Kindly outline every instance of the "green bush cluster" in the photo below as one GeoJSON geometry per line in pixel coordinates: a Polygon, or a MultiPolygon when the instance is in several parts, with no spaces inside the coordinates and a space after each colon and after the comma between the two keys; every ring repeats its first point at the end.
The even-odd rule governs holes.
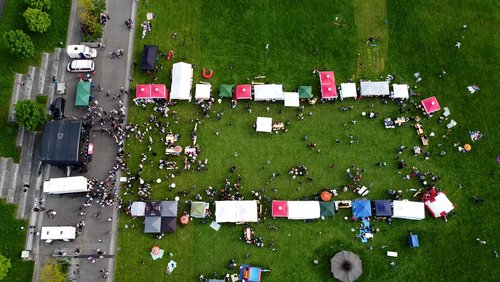
{"type": "Polygon", "coordinates": [[[15,56],[19,56],[21,58],[25,58],[34,56],[35,49],[30,37],[21,30],[12,30],[8,31],[3,34],[3,39],[10,53],[15,56]]]}
{"type": "Polygon", "coordinates": [[[25,127],[26,129],[34,131],[40,129],[47,119],[47,116],[43,105],[39,104],[34,101],[30,100],[22,100],[17,102],[15,106],[15,113],[16,121],[21,125],[25,127]]]}
{"type": "Polygon", "coordinates": [[[48,14],[39,9],[31,8],[27,8],[27,9],[23,14],[23,15],[25,19],[29,30],[36,32],[43,33],[47,31],[50,26],[51,22],[51,21],[48,14]]]}
{"type": "Polygon", "coordinates": [[[42,10],[45,11],[50,10],[51,6],[51,0],[25,0],[24,2],[30,7],[36,9],[42,10]]]}

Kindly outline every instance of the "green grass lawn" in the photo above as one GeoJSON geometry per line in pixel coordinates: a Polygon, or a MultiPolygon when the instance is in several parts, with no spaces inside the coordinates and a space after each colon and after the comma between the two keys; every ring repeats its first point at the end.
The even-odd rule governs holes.
{"type": "Polygon", "coordinates": [[[0,59],[0,128],[2,128],[2,133],[0,136],[0,156],[11,157],[17,160],[20,154],[19,150],[15,145],[15,140],[17,132],[17,126],[7,122],[7,117],[10,106],[12,91],[15,78],[15,73],[26,73],[29,65],[39,66],[42,52],[52,52],[55,46],[60,46],[59,42],[65,42],[67,30],[71,1],[61,0],[51,0],[51,8],[48,12],[51,19],[51,27],[46,33],[40,34],[29,32],[22,14],[27,7],[24,1],[8,0],[5,1],[3,14],[0,20],[0,35],[9,30],[14,29],[22,29],[30,36],[35,48],[35,54],[34,58],[20,59],[9,55],[4,44],[0,44],[0,51],[2,55],[0,59]]]}
{"type": "MultiPolygon", "coordinates": [[[[141,2],[137,24],[144,19],[147,12],[154,12],[153,30],[143,41],[137,33],[134,56],[138,64],[143,44],[158,44],[162,50],[174,49],[176,56],[173,62],[184,61],[196,64],[195,83],[201,79],[201,67],[214,69],[213,94],[217,93],[220,83],[249,83],[258,75],[265,75],[268,83],[283,83],[286,91],[296,90],[299,85],[311,85],[318,96],[318,78],[311,73],[314,68],[335,70],[337,83],[360,77],[377,79],[391,72],[397,80],[415,86],[413,73],[420,72],[424,80],[415,88],[424,98],[436,94],[442,107],[448,106],[459,125],[444,140],[440,137],[447,133],[445,123],[437,123],[438,116],[422,121],[427,133],[436,132],[428,149],[434,155],[427,161],[406,151],[401,156],[408,164],[441,176],[438,187],[444,190],[457,207],[457,214],[446,223],[428,217],[423,221],[394,220],[393,224],[375,223],[381,230],[367,245],[356,241],[351,230],[359,225],[343,218],[351,216],[351,210],[342,210],[336,217],[309,223],[270,218],[270,203],[263,203],[268,211],[259,224],[253,224],[257,236],[264,237],[265,248],[250,247],[240,240],[244,226],[225,224],[216,232],[197,220],[160,240],[143,233],[143,220],[120,215],[119,251],[117,257],[117,281],[165,280],[163,270],[171,254],[179,266],[167,279],[174,281],[193,281],[201,273],[210,278],[221,277],[228,271],[224,268],[230,259],[271,269],[270,273],[263,274],[263,281],[330,281],[329,259],[338,251],[346,249],[359,254],[363,262],[361,281],[472,281],[497,281],[499,277],[493,251],[500,249],[495,229],[498,222],[499,194],[496,188],[500,175],[495,159],[499,145],[495,90],[498,71],[496,64],[498,44],[491,35],[498,18],[493,11],[493,1],[448,1],[430,2],[387,1],[386,6],[377,2],[370,6],[360,1],[202,1],[194,3],[150,0],[148,4],[141,2]],[[453,147],[454,142],[469,143],[468,130],[486,131],[486,137],[474,144],[470,154],[460,154],[453,147]],[[149,248],[155,244],[166,250],[166,258],[155,262],[150,259],[149,248]],[[406,237],[409,231],[419,234],[422,247],[412,250],[407,246],[406,237]],[[366,39],[373,34],[382,41],[377,50],[366,47],[366,39]],[[472,97],[464,87],[476,82],[482,89],[472,97]],[[487,199],[483,205],[473,204],[472,195],[479,195],[487,199]],[[399,252],[399,258],[391,259],[384,254],[388,249],[399,252]],[[438,73],[444,68],[448,74],[444,79],[438,79],[438,73]],[[360,70],[358,52],[364,61],[364,69],[360,70]],[[453,48],[457,40],[463,43],[461,50],[453,48]],[[485,246],[475,241],[477,237],[487,241],[485,246]],[[445,158],[437,155],[442,149],[447,151],[445,158]],[[276,225],[280,230],[269,230],[268,224],[276,225]],[[268,246],[271,241],[275,242],[276,252],[268,246]],[[268,54],[263,48],[268,42],[271,48],[268,54]],[[460,30],[463,24],[468,24],[467,30],[460,30]],[[319,259],[319,265],[313,265],[313,259],[319,259]],[[334,23],[347,23],[341,28],[334,23]],[[397,268],[389,266],[393,260],[397,268]],[[177,39],[170,37],[176,31],[177,39]]],[[[202,151],[200,159],[208,158],[208,172],[183,172],[174,179],[153,185],[153,199],[172,199],[180,190],[192,191],[187,197],[181,197],[180,213],[188,210],[187,200],[204,191],[208,186],[223,187],[225,177],[235,178],[229,168],[235,164],[242,179],[242,193],[249,199],[251,191],[262,191],[273,199],[291,199],[311,198],[325,188],[339,187],[348,183],[344,170],[353,164],[365,169],[362,183],[372,187],[368,199],[386,199],[386,189],[403,189],[405,198],[411,199],[413,193],[406,190],[420,187],[416,180],[402,181],[410,169],[396,170],[396,149],[401,143],[410,148],[420,144],[415,132],[410,126],[389,130],[383,129],[382,116],[397,117],[399,107],[394,104],[383,104],[378,98],[305,106],[306,117],[302,122],[296,118],[297,110],[290,108],[283,109],[282,104],[252,103],[253,113],[247,113],[243,102],[234,110],[229,109],[227,100],[213,106],[211,118],[204,118],[194,105],[183,102],[173,107],[180,122],[174,125],[173,118],[161,118],[162,122],[171,121],[173,132],[181,134],[180,146],[188,145],[193,124],[189,121],[199,117],[198,142],[202,151]],[[272,135],[254,133],[252,126],[257,116],[271,116],[274,120],[291,121],[289,132],[272,135]],[[286,171],[298,164],[306,164],[314,181],[291,179],[286,171]],[[375,120],[363,119],[360,112],[376,110],[381,116],[375,120]],[[340,106],[354,105],[354,111],[340,112],[340,106]],[[308,149],[307,142],[316,142],[320,151],[308,149]],[[175,191],[169,192],[166,186],[174,181],[178,185],[175,191]],[[268,183],[273,171],[281,174],[274,182],[268,183]],[[388,167],[378,169],[375,164],[386,160],[388,167]],[[347,138],[351,133],[358,142],[350,145],[347,138]],[[225,113],[220,121],[214,115],[221,112],[225,113]],[[342,140],[335,146],[335,138],[342,140]],[[302,140],[308,134],[309,141],[302,140]]],[[[157,157],[147,156],[155,164],[145,166],[142,176],[148,181],[166,176],[166,172],[156,169],[163,150],[158,133],[153,133],[157,157]]],[[[128,140],[127,149],[132,155],[127,164],[133,173],[137,171],[141,153],[147,151],[147,145],[138,143],[133,137],[128,140]]],[[[130,106],[129,116],[132,123],[145,123],[152,111],[130,106]]],[[[158,74],[159,82],[169,85],[171,62],[161,60],[165,69],[158,74]]],[[[153,81],[134,68],[134,83],[153,81]]],[[[355,195],[349,192],[339,194],[339,199],[355,199],[355,195]]],[[[135,200],[136,196],[125,196],[124,200],[135,200]]],[[[407,116],[419,114],[413,109],[407,116]]]]}
{"type": "Polygon", "coordinates": [[[21,258],[21,253],[24,249],[24,244],[26,236],[26,231],[28,228],[28,222],[23,220],[16,220],[15,215],[16,207],[13,205],[7,205],[4,199],[0,199],[0,239],[2,243],[0,246],[0,254],[1,254],[10,259],[12,266],[4,280],[5,281],[20,281],[18,282],[31,281],[34,263],[30,261],[23,261],[21,258]]]}

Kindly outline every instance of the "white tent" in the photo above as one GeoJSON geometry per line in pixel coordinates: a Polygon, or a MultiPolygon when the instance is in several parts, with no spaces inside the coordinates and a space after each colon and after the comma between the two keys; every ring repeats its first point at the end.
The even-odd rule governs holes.
{"type": "Polygon", "coordinates": [[[144,202],[133,202],[131,206],[131,216],[145,216],[146,203],[144,202]]]}
{"type": "Polygon", "coordinates": [[[407,219],[414,220],[421,220],[425,218],[425,210],[424,203],[404,200],[403,201],[397,200],[393,200],[393,218],[407,219]]]}
{"type": "Polygon", "coordinates": [[[265,84],[263,85],[254,85],[254,100],[257,101],[283,100],[284,100],[284,95],[283,88],[281,84],[265,84]]]}
{"type": "Polygon", "coordinates": [[[320,206],[319,201],[288,201],[288,219],[315,219],[320,218],[320,206]]]}
{"type": "Polygon", "coordinates": [[[287,107],[299,107],[300,105],[299,93],[297,92],[284,92],[284,106],[287,107]]]}
{"type": "Polygon", "coordinates": [[[70,226],[55,226],[51,227],[42,227],[40,235],[40,239],[43,240],[49,240],[47,241],[56,240],[72,240],[76,238],[76,227],[70,226]]]}
{"type": "Polygon", "coordinates": [[[212,86],[208,83],[198,83],[200,84],[196,84],[195,97],[196,100],[200,99],[205,100],[206,100],[210,99],[211,87],[212,86]]]}
{"type": "Polygon", "coordinates": [[[44,181],[43,188],[44,193],[51,194],[79,193],[84,192],[88,192],[89,189],[87,183],[87,178],[80,176],[73,177],[52,178],[48,181],[44,181]]]}
{"type": "Polygon", "coordinates": [[[257,205],[257,201],[253,200],[254,201],[215,201],[215,215],[217,223],[230,222],[258,222],[257,205]]]}
{"type": "Polygon", "coordinates": [[[364,81],[360,83],[361,89],[361,96],[385,96],[390,95],[389,82],[385,81],[378,81],[374,82],[368,81],[364,81]]]}
{"type": "Polygon", "coordinates": [[[340,97],[342,101],[345,98],[357,98],[357,94],[356,85],[355,83],[341,83],[340,97]]]}
{"type": "Polygon", "coordinates": [[[172,82],[170,95],[170,99],[175,100],[191,100],[191,93],[193,74],[193,69],[191,65],[187,63],[180,62],[173,64],[172,75],[172,82]]]}
{"type": "Polygon", "coordinates": [[[272,118],[266,117],[257,117],[256,124],[256,131],[259,132],[264,132],[271,133],[272,131],[272,118]]]}
{"type": "Polygon", "coordinates": [[[451,211],[454,209],[454,206],[445,194],[441,192],[439,192],[431,201],[430,199],[424,202],[425,205],[434,218],[437,218],[445,216],[451,211]]]}
{"type": "Polygon", "coordinates": [[[393,98],[403,99],[407,99],[409,98],[408,85],[406,84],[393,84],[393,98]]]}

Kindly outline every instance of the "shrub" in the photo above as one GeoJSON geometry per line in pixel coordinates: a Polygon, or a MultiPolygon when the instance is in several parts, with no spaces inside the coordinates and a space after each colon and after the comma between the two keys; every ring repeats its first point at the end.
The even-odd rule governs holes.
{"type": "Polygon", "coordinates": [[[4,256],[0,254],[0,280],[2,280],[7,276],[8,272],[11,267],[11,264],[10,259],[9,259],[4,256]]]}
{"type": "Polygon", "coordinates": [[[51,0],[25,0],[25,2],[29,7],[46,11],[51,9],[51,0]]]}
{"type": "Polygon", "coordinates": [[[11,30],[4,33],[3,37],[4,41],[8,48],[10,53],[13,55],[18,56],[22,58],[30,57],[34,56],[34,46],[29,36],[21,30],[11,30]]]}
{"type": "Polygon", "coordinates": [[[17,102],[15,106],[15,115],[17,123],[25,127],[26,129],[34,131],[40,128],[44,124],[47,119],[47,115],[46,115],[44,107],[42,105],[30,100],[22,100],[17,102]]]}
{"type": "Polygon", "coordinates": [[[30,8],[28,8],[23,14],[24,17],[28,26],[29,30],[36,32],[42,33],[47,31],[50,26],[51,22],[51,21],[48,14],[38,9],[30,8]]]}

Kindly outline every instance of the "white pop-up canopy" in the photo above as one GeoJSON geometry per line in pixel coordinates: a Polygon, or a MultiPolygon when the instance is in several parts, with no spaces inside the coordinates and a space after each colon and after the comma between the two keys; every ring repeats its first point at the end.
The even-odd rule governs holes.
{"type": "Polygon", "coordinates": [[[196,100],[200,99],[205,100],[206,100],[210,99],[211,85],[208,83],[198,83],[200,84],[196,84],[195,97],[196,100]]]}
{"type": "Polygon", "coordinates": [[[288,201],[288,219],[296,219],[300,220],[305,219],[315,219],[320,218],[320,206],[319,201],[288,201]]]}
{"type": "Polygon", "coordinates": [[[43,240],[72,240],[76,238],[76,227],[70,226],[54,226],[52,227],[42,227],[40,235],[40,239],[43,240]]]}
{"type": "Polygon", "coordinates": [[[357,98],[357,94],[356,85],[355,83],[341,83],[341,86],[340,97],[342,101],[345,98],[357,98]]]}
{"type": "Polygon", "coordinates": [[[191,64],[181,62],[173,64],[172,72],[172,83],[171,88],[170,99],[175,100],[191,100],[191,93],[193,74],[193,70],[191,64]]]}
{"type": "Polygon", "coordinates": [[[361,92],[361,96],[385,96],[390,95],[389,82],[385,81],[378,81],[374,82],[368,81],[364,81],[360,83],[361,92]]]}
{"type": "Polygon", "coordinates": [[[88,192],[89,190],[87,183],[87,178],[80,176],[73,177],[52,178],[48,181],[44,181],[43,188],[44,193],[51,194],[79,193],[84,192],[88,192]]]}
{"type": "Polygon", "coordinates": [[[254,85],[254,101],[261,101],[280,100],[284,100],[284,95],[283,88],[281,84],[265,84],[263,85],[254,85]]]}
{"type": "Polygon", "coordinates": [[[230,222],[258,222],[257,201],[253,200],[251,201],[215,201],[215,214],[217,223],[230,222]]]}
{"type": "Polygon", "coordinates": [[[144,202],[133,202],[131,206],[131,208],[130,213],[131,211],[131,216],[145,216],[146,203],[144,202]]]}
{"type": "Polygon", "coordinates": [[[409,98],[408,85],[406,84],[393,84],[393,98],[403,99],[407,99],[409,98]]]}
{"type": "Polygon", "coordinates": [[[407,219],[414,220],[421,220],[425,218],[425,210],[424,203],[420,202],[409,201],[403,200],[404,201],[398,200],[393,200],[393,218],[407,219]]]}
{"type": "Polygon", "coordinates": [[[300,102],[299,93],[297,92],[284,92],[284,106],[287,107],[298,107],[300,106],[300,102]]]}
{"type": "Polygon", "coordinates": [[[272,131],[272,118],[266,117],[257,117],[256,124],[256,131],[259,132],[264,132],[271,133],[272,131]]]}

